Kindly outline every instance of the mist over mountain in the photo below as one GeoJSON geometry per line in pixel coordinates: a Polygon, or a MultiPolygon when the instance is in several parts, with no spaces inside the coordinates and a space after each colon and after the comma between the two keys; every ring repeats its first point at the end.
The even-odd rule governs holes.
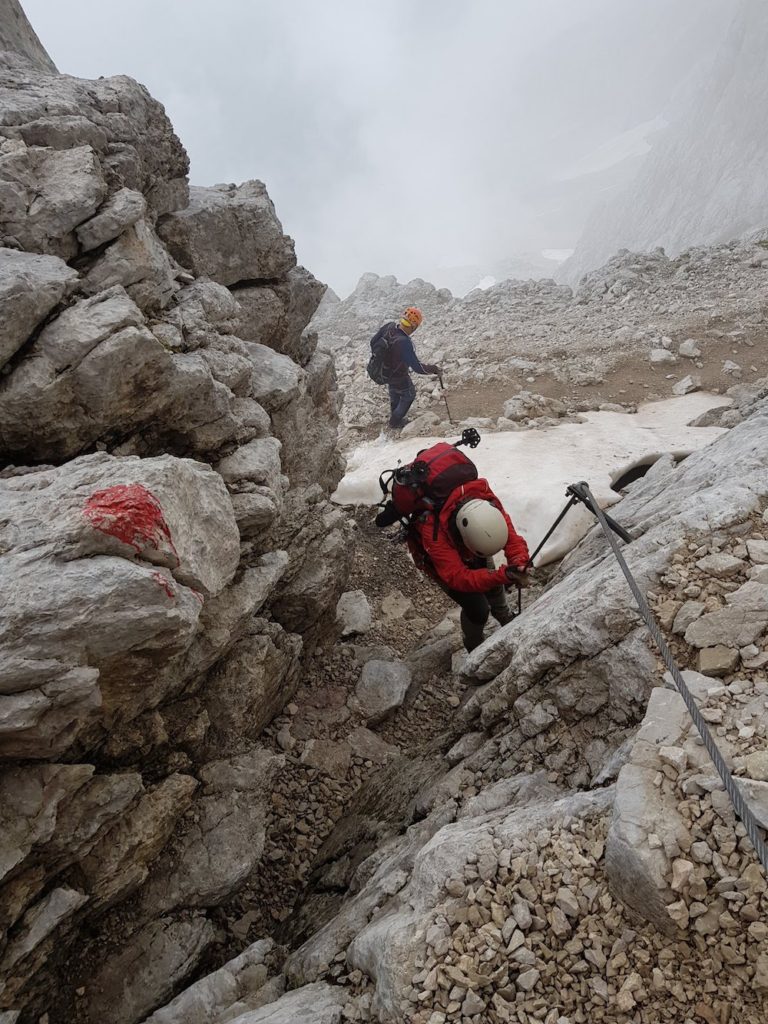
{"type": "Polygon", "coordinates": [[[621,246],[643,250],[663,245],[673,256],[689,245],[722,242],[763,227],[768,219],[765,183],[768,172],[768,73],[765,57],[768,40],[768,6],[760,0],[743,0],[712,65],[699,69],[693,87],[669,113],[669,125],[654,135],[650,152],[621,191],[606,198],[592,214],[572,260],[563,269],[568,278],[575,281],[582,272],[600,264],[621,246]]]}
{"type": "Polygon", "coordinates": [[[573,249],[594,203],[630,181],[662,120],[671,120],[703,67],[710,63],[738,5],[737,0],[536,0],[457,2],[394,0],[373,5],[331,0],[322,5],[303,0],[286,4],[225,0],[214,6],[191,0],[182,6],[135,0],[128,16],[119,0],[71,0],[66,5],[30,0],[27,12],[62,72],[96,77],[122,71],[142,81],[163,104],[184,139],[191,161],[191,181],[201,185],[239,181],[255,176],[269,183],[286,229],[296,240],[299,257],[342,295],[350,291],[363,271],[427,278],[440,287],[443,268],[478,266],[486,276],[489,264],[546,249],[573,249]]]}

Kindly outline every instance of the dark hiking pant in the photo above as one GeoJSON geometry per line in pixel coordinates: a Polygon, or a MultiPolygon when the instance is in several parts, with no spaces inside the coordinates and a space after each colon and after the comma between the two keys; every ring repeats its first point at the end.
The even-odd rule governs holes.
{"type": "Polygon", "coordinates": [[[505,589],[501,585],[485,593],[461,592],[446,588],[447,595],[461,607],[461,624],[464,646],[467,651],[471,651],[482,643],[484,638],[484,628],[490,614],[502,625],[512,620],[514,614],[509,610],[505,589]]]}
{"type": "Polygon", "coordinates": [[[409,374],[405,376],[393,379],[388,385],[391,412],[389,423],[390,427],[397,427],[401,424],[416,397],[416,389],[409,374]]]}

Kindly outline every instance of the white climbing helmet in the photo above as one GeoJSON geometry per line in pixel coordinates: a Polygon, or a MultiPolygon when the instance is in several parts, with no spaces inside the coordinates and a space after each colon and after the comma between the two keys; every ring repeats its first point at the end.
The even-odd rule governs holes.
{"type": "Polygon", "coordinates": [[[476,555],[487,557],[494,555],[503,550],[508,540],[508,528],[505,518],[498,508],[488,501],[480,499],[471,499],[459,508],[456,517],[456,526],[466,547],[476,555]]]}

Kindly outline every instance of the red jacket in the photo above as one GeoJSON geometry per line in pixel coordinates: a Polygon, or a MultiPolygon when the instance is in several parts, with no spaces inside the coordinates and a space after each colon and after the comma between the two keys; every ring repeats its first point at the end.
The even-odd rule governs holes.
{"type": "Polygon", "coordinates": [[[461,543],[452,522],[457,505],[470,497],[491,501],[503,514],[508,526],[509,536],[504,552],[508,564],[513,567],[523,567],[530,556],[526,543],[516,531],[501,503],[484,479],[478,479],[458,488],[449,497],[440,511],[436,537],[434,513],[425,512],[412,522],[409,532],[408,545],[415,564],[443,586],[462,592],[485,592],[508,582],[504,567],[492,571],[484,567],[475,567],[481,560],[461,543]]]}

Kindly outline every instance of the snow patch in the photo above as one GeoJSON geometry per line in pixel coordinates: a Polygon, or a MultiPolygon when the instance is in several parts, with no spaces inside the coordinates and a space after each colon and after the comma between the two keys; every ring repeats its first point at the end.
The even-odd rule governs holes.
{"type": "MultiPolygon", "coordinates": [[[[586,480],[601,507],[606,508],[620,500],[620,496],[610,485],[634,465],[651,463],[667,452],[679,459],[706,446],[724,432],[722,427],[695,428],[687,425],[706,410],[726,404],[723,397],[701,392],[641,406],[636,414],[597,412],[584,414],[584,423],[564,423],[547,429],[487,434],[477,449],[468,453],[503,502],[518,530],[533,551],[566,502],[565,488],[571,483],[586,480]]],[[[442,439],[435,437],[395,440],[383,435],[378,440],[360,445],[347,457],[348,470],[332,498],[336,503],[350,505],[374,505],[382,498],[378,479],[383,470],[412,461],[418,451],[442,439]]],[[[594,517],[580,505],[573,508],[538,557],[537,564],[545,564],[561,557],[577,544],[595,522],[594,517]]]]}

